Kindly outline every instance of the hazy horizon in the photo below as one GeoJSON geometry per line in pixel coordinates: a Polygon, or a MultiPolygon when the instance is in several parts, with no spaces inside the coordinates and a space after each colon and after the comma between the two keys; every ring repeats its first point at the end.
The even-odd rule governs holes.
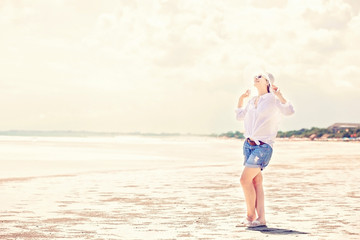
{"type": "Polygon", "coordinates": [[[2,121],[0,131],[14,130],[122,132],[216,134],[231,131],[243,131],[243,122],[236,121],[234,112],[239,96],[248,88],[252,75],[252,69],[263,67],[275,75],[275,82],[280,88],[285,98],[292,102],[296,112],[293,116],[284,118],[279,130],[284,131],[315,127],[325,128],[337,122],[360,123],[360,113],[354,106],[360,99],[360,45],[355,43],[360,41],[360,2],[353,0],[313,0],[297,1],[293,0],[199,1],[152,0],[148,1],[70,1],[66,0],[48,1],[25,1],[0,1],[0,27],[2,31],[0,42],[2,68],[0,72],[2,121]]]}

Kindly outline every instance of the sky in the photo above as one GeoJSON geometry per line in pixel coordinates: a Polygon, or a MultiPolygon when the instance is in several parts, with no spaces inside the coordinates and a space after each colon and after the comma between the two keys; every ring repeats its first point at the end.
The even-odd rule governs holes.
{"type": "Polygon", "coordinates": [[[254,69],[262,68],[275,75],[275,83],[281,90],[284,97],[294,105],[296,113],[289,117],[284,117],[279,129],[284,131],[312,127],[327,127],[336,122],[360,122],[359,102],[360,98],[360,0],[245,0],[239,1],[181,0],[106,0],[102,1],[86,0],[40,0],[34,1],[0,0],[0,99],[1,119],[0,130],[65,130],[82,131],[180,133],[204,134],[243,130],[243,122],[237,121],[234,113],[239,97],[249,86],[254,69]]]}

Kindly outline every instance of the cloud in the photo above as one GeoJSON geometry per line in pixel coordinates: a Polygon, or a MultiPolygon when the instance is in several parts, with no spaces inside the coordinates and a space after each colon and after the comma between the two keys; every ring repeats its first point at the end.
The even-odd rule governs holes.
{"type": "Polygon", "coordinates": [[[353,13],[353,15],[357,15],[359,13],[360,7],[360,1],[356,0],[343,0],[343,1],[351,6],[351,9],[353,13]]]}
{"type": "Polygon", "coordinates": [[[0,1],[0,23],[4,33],[0,41],[2,71],[0,75],[5,90],[1,102],[12,102],[11,106],[3,108],[6,116],[3,120],[5,127],[24,126],[13,119],[29,119],[26,126],[33,128],[77,129],[102,130],[137,131],[220,132],[239,128],[232,114],[240,93],[244,91],[252,77],[248,70],[252,66],[260,66],[273,73],[285,96],[298,105],[299,114],[285,125],[289,128],[303,127],[314,122],[326,125],[331,117],[330,112],[313,113],[319,112],[319,107],[310,103],[315,95],[319,105],[328,110],[328,103],[334,101],[344,109],[342,114],[353,116],[346,108],[350,102],[348,95],[353,102],[359,89],[360,69],[360,45],[354,43],[360,42],[360,18],[355,1],[293,0],[253,1],[174,1],[78,1],[20,1],[18,5],[13,1],[0,1]]]}
{"type": "Polygon", "coordinates": [[[309,8],[304,12],[303,16],[310,24],[316,28],[333,29],[342,29],[346,28],[352,17],[352,10],[350,5],[343,2],[339,0],[333,0],[329,1],[325,1],[322,7],[318,9],[313,9],[309,8]]]}
{"type": "Polygon", "coordinates": [[[282,8],[286,7],[288,0],[282,0],[268,1],[256,0],[252,0],[250,1],[252,5],[258,8],[282,8]]]}

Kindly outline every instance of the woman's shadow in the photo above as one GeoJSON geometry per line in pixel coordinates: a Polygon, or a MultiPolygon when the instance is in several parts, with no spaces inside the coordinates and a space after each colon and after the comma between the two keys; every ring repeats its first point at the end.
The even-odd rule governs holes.
{"type": "Polygon", "coordinates": [[[266,226],[261,226],[257,227],[246,228],[246,230],[257,231],[258,231],[262,233],[270,234],[283,235],[300,234],[308,234],[307,232],[303,232],[294,230],[287,229],[275,228],[270,228],[266,226]]]}

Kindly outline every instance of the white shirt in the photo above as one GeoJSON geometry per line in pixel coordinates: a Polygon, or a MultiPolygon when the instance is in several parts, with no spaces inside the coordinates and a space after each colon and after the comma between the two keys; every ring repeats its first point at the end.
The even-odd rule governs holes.
{"type": "Polygon", "coordinates": [[[278,98],[272,93],[268,93],[263,95],[259,98],[257,107],[255,107],[255,103],[256,97],[254,97],[250,100],[245,108],[237,108],[235,111],[237,120],[244,120],[245,132],[244,137],[254,140],[258,146],[261,141],[269,144],[272,148],[278,131],[278,126],[280,122],[282,115],[291,115],[295,112],[292,104],[288,101],[283,105],[278,98]]]}

